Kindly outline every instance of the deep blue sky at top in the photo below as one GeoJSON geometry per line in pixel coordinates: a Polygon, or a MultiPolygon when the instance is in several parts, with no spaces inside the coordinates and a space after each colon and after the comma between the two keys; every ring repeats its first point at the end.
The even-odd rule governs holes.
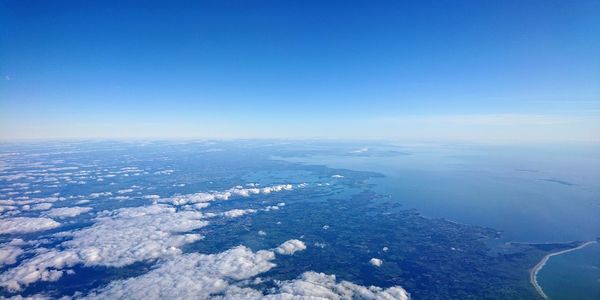
{"type": "Polygon", "coordinates": [[[567,140],[571,131],[586,133],[573,139],[592,139],[600,124],[600,1],[186,1],[0,1],[0,137],[79,137],[138,136],[279,137],[438,138],[442,137],[473,138],[497,134],[503,139],[524,138],[523,131],[532,130],[530,136],[551,134],[536,127],[549,127],[567,140]],[[481,132],[481,125],[490,127],[490,132],[481,132]]]}

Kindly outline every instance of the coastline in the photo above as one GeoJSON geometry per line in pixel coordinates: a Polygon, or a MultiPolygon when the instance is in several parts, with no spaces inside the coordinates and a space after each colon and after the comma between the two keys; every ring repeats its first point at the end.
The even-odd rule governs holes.
{"type": "Polygon", "coordinates": [[[542,288],[539,284],[537,280],[537,276],[540,270],[543,268],[550,257],[555,256],[574,251],[581,249],[591,244],[598,243],[595,239],[594,241],[589,241],[582,244],[576,247],[556,252],[545,255],[530,271],[530,281],[540,296],[545,299],[550,299],[544,292],[542,288]]]}

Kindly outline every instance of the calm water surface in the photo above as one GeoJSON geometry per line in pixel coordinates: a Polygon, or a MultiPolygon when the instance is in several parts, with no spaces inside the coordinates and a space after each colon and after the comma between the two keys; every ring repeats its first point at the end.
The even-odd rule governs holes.
{"type": "MultiPolygon", "coordinates": [[[[309,163],[325,164],[330,167],[379,172],[386,177],[371,179],[375,191],[391,196],[407,207],[416,209],[427,216],[445,218],[463,223],[492,227],[503,232],[501,241],[534,242],[544,243],[548,242],[587,241],[600,237],[600,150],[596,147],[534,148],[530,149],[510,147],[483,147],[419,146],[404,148],[405,155],[367,155],[371,148],[362,155],[324,155],[296,158],[291,160],[309,163]]],[[[600,244],[595,244],[581,250],[558,256],[552,257],[540,273],[539,283],[552,299],[600,299],[600,244]]]]}

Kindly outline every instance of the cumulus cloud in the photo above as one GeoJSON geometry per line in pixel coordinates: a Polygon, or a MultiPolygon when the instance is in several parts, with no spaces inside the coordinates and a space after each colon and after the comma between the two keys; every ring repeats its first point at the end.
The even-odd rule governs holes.
{"type": "Polygon", "coordinates": [[[207,222],[203,220],[203,216],[200,212],[190,211],[177,212],[175,208],[162,205],[154,205],[144,207],[124,208],[111,212],[107,212],[96,218],[96,224],[73,232],[62,233],[62,236],[69,236],[73,238],[61,244],[63,250],[48,250],[43,252],[0,275],[0,286],[13,290],[19,290],[33,282],[40,281],[55,281],[63,275],[63,269],[78,264],[83,264],[89,266],[97,265],[115,267],[121,267],[140,261],[172,256],[181,254],[180,246],[202,239],[201,235],[183,233],[206,226],[207,222]]]}
{"type": "Polygon", "coordinates": [[[57,281],[64,273],[63,269],[79,263],[79,258],[74,251],[60,251],[45,249],[37,249],[38,254],[24,263],[0,275],[0,286],[12,291],[20,291],[22,287],[38,281],[57,281]]]}
{"type": "Polygon", "coordinates": [[[10,245],[5,245],[1,247],[0,248],[0,266],[9,264],[8,265],[16,263],[16,258],[22,254],[23,254],[23,250],[21,248],[10,245]]]}
{"type": "Polygon", "coordinates": [[[161,205],[153,205],[144,207],[124,208],[97,218],[94,225],[71,233],[73,239],[65,242],[64,246],[77,250],[86,265],[101,265],[118,267],[128,265],[135,262],[180,253],[179,246],[199,240],[201,236],[197,234],[180,234],[206,226],[209,223],[203,220],[203,216],[200,212],[185,211],[177,212],[174,208],[161,205]]]}
{"type": "Polygon", "coordinates": [[[385,289],[373,286],[366,287],[346,281],[337,282],[335,275],[327,275],[322,273],[310,272],[305,272],[298,278],[293,280],[278,282],[279,287],[277,293],[261,297],[261,299],[349,299],[396,300],[406,300],[410,298],[409,294],[401,287],[396,286],[385,289]]]}
{"type": "Polygon", "coordinates": [[[31,210],[46,210],[50,209],[53,205],[52,203],[38,203],[40,204],[33,205],[31,208],[31,210]]]}
{"type": "Polygon", "coordinates": [[[268,207],[264,208],[265,209],[263,210],[268,212],[272,210],[278,210],[282,207],[285,206],[285,203],[282,202],[272,206],[266,206],[268,207]]]}
{"type": "Polygon", "coordinates": [[[107,286],[87,296],[88,299],[205,299],[215,294],[222,293],[227,290],[232,282],[247,279],[269,270],[276,265],[272,261],[275,257],[274,252],[262,250],[254,252],[243,246],[239,246],[218,254],[205,254],[193,253],[174,257],[155,269],[141,276],[124,280],[114,281],[107,286]]]}
{"type": "Polygon", "coordinates": [[[239,217],[247,214],[254,213],[257,211],[254,209],[234,209],[222,213],[224,217],[232,218],[239,217]]]}
{"type": "Polygon", "coordinates": [[[29,197],[21,197],[13,199],[7,200],[0,200],[0,205],[30,205],[48,203],[52,203],[54,202],[66,200],[64,197],[52,196],[51,197],[39,198],[35,198],[29,199],[29,197]]]}
{"type": "Polygon", "coordinates": [[[40,231],[44,231],[50,229],[60,226],[60,223],[48,218],[41,218],[19,217],[0,219],[0,234],[6,234],[27,233],[40,231]]]}
{"type": "Polygon", "coordinates": [[[244,246],[239,246],[223,252],[215,254],[206,254],[192,253],[173,257],[167,260],[158,267],[141,276],[112,282],[107,286],[94,291],[83,298],[92,299],[361,299],[384,300],[393,299],[404,300],[409,299],[409,294],[399,286],[392,287],[385,289],[373,286],[366,287],[346,281],[337,282],[335,275],[329,275],[312,272],[306,272],[294,280],[280,281],[275,281],[275,288],[268,290],[267,294],[255,289],[244,287],[253,277],[268,271],[275,266],[273,262],[275,258],[274,252],[262,250],[254,252],[244,246]]]}
{"type": "Polygon", "coordinates": [[[100,192],[96,193],[92,193],[88,196],[91,198],[95,198],[104,197],[112,196],[112,192],[100,192]]]}
{"type": "Polygon", "coordinates": [[[239,186],[223,191],[205,192],[175,196],[168,198],[160,199],[159,202],[170,203],[170,204],[179,206],[191,204],[211,202],[218,200],[228,200],[233,197],[247,197],[258,194],[269,194],[274,192],[287,191],[294,189],[292,184],[282,184],[262,188],[254,187],[248,187],[246,188],[239,186]]]}
{"type": "Polygon", "coordinates": [[[379,267],[382,265],[383,261],[381,259],[375,258],[371,258],[369,262],[370,264],[374,266],[379,267]]]}
{"type": "Polygon", "coordinates": [[[72,207],[67,207],[55,208],[45,213],[46,216],[57,218],[74,217],[87,212],[91,211],[93,209],[90,207],[83,207],[76,206],[72,207]]]}
{"type": "Polygon", "coordinates": [[[298,251],[301,251],[306,249],[306,247],[305,243],[301,241],[296,239],[292,239],[285,242],[276,248],[275,249],[276,252],[283,255],[291,255],[298,251]]]}

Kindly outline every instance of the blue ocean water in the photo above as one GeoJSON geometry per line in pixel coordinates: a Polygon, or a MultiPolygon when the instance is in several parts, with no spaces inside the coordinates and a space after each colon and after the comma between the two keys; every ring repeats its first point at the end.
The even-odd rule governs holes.
{"type": "Polygon", "coordinates": [[[588,145],[559,148],[546,148],[418,145],[397,147],[404,155],[384,155],[386,148],[369,147],[374,154],[368,155],[368,151],[360,155],[319,155],[289,159],[315,164],[324,164],[331,167],[378,172],[386,176],[372,180],[378,192],[390,195],[400,203],[410,208],[414,208],[428,216],[445,218],[462,223],[488,226],[502,231],[504,241],[539,243],[595,240],[600,234],[600,153],[598,147],[588,145]]]}
{"type": "Polygon", "coordinates": [[[538,278],[539,283],[544,289],[545,294],[552,299],[574,299],[591,300],[600,298],[600,244],[596,243],[576,251],[570,252],[550,258],[544,267],[539,273],[538,278]]]}

